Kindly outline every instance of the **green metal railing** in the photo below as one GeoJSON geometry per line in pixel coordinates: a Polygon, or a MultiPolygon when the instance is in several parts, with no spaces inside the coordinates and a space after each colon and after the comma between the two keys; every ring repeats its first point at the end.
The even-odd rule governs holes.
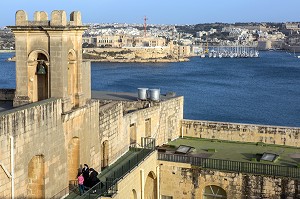
{"type": "Polygon", "coordinates": [[[159,153],[158,158],[159,160],[175,162],[186,163],[204,168],[214,169],[218,170],[229,171],[244,173],[258,174],[262,175],[275,176],[281,176],[299,179],[300,177],[300,168],[283,166],[258,163],[241,162],[237,161],[226,160],[218,159],[206,158],[196,157],[185,155],[169,154],[159,153]]]}
{"type": "Polygon", "coordinates": [[[69,182],[69,186],[68,186],[50,198],[51,199],[59,199],[64,197],[72,193],[79,194],[78,183],[78,181],[76,180],[70,180],[69,182]]]}
{"type": "Polygon", "coordinates": [[[155,150],[155,139],[151,138],[142,138],[142,148],[130,148],[130,150],[132,150],[136,152],[136,154],[128,160],[122,164],[119,168],[114,171],[107,177],[106,177],[104,181],[103,180],[98,183],[89,190],[83,194],[80,198],[87,198],[85,199],[97,198],[101,196],[110,196],[114,195],[117,191],[117,182],[134,168],[140,163],[149,155],[155,150]]]}

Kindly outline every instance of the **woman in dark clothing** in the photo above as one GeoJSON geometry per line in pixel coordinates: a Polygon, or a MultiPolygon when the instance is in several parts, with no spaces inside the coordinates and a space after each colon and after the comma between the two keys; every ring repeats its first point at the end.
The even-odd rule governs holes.
{"type": "Polygon", "coordinates": [[[87,164],[84,164],[84,169],[83,167],[82,172],[84,179],[84,186],[87,187],[91,187],[91,185],[89,175],[89,168],[87,164]]]}
{"type": "Polygon", "coordinates": [[[98,176],[98,172],[93,169],[94,168],[91,168],[89,169],[90,173],[89,171],[89,176],[91,187],[92,187],[98,183],[100,182],[100,181],[97,176],[98,176]]]}

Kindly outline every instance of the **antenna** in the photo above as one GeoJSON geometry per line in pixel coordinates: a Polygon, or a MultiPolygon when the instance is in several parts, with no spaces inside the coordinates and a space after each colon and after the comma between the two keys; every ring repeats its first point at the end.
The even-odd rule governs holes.
{"type": "Polygon", "coordinates": [[[147,21],[148,19],[145,15],[144,18],[144,37],[146,37],[146,33],[147,21]]]}

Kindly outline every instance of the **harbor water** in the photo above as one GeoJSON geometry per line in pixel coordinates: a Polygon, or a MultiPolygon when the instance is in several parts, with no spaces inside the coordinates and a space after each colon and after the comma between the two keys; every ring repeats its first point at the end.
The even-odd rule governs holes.
{"type": "MultiPolygon", "coordinates": [[[[121,92],[137,92],[137,88],[160,89],[160,93],[163,94],[171,91],[184,96],[184,118],[189,119],[245,123],[300,127],[300,60],[286,52],[260,52],[260,58],[206,58],[194,57],[190,59],[190,62],[168,63],[92,63],[92,89],[97,90],[121,92]]],[[[0,88],[15,88],[15,63],[4,61],[14,54],[8,53],[2,53],[0,56],[0,88]]]]}

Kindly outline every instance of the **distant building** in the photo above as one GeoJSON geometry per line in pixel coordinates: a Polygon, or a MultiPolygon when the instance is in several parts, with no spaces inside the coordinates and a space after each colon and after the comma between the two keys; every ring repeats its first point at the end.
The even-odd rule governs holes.
{"type": "Polygon", "coordinates": [[[115,48],[130,47],[149,47],[162,46],[166,46],[166,39],[161,37],[143,37],[137,36],[139,37],[124,35],[99,35],[101,36],[89,37],[83,37],[83,43],[93,44],[96,47],[111,47],[115,48]]]}
{"type": "Polygon", "coordinates": [[[285,28],[289,30],[300,30],[300,23],[287,22],[286,24],[285,22],[285,28]]]}

